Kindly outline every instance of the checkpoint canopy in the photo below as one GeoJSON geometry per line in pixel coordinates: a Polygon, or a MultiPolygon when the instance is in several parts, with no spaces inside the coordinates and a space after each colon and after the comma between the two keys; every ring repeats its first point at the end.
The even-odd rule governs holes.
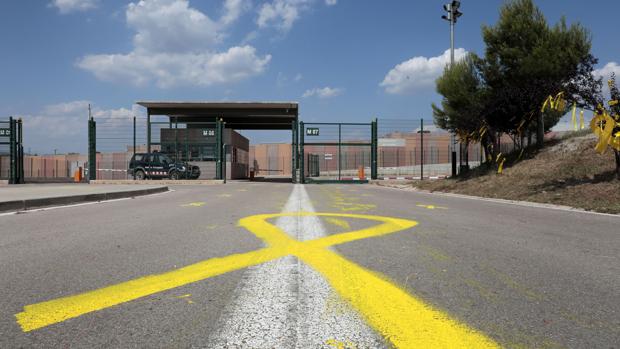
{"type": "MultiPolygon", "coordinates": [[[[139,101],[135,103],[147,108],[147,148],[150,153],[152,143],[152,127],[151,116],[168,116],[170,124],[181,123],[191,125],[211,124],[215,125],[217,149],[216,153],[217,169],[217,178],[222,180],[225,175],[225,161],[221,161],[225,154],[223,147],[223,129],[242,130],[292,130],[292,168],[297,168],[296,164],[298,136],[298,120],[299,106],[297,102],[192,102],[170,101],[139,101]]],[[[296,181],[295,171],[293,171],[293,181],[296,181]]]]}

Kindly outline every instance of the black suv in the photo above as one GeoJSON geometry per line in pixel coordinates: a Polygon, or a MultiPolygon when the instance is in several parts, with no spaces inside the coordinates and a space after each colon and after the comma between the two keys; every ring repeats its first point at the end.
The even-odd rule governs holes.
{"type": "Polygon", "coordinates": [[[166,154],[154,152],[156,153],[138,153],[133,156],[129,163],[128,174],[139,180],[148,179],[160,179],[167,178],[175,180],[180,179],[197,179],[200,175],[200,167],[186,163],[172,161],[166,154]]]}

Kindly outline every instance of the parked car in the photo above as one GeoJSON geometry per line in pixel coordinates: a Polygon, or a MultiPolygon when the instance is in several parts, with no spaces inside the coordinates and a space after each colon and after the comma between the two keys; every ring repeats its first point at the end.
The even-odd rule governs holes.
{"type": "Polygon", "coordinates": [[[171,179],[175,180],[182,179],[197,179],[200,175],[200,167],[185,162],[175,162],[166,155],[162,153],[153,152],[155,153],[138,153],[133,156],[130,161],[128,170],[128,174],[139,180],[148,179],[171,179]]]}

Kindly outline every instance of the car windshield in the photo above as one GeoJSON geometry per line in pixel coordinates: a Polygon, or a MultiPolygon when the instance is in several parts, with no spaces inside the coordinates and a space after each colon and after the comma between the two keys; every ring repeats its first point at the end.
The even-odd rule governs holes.
{"type": "Polygon", "coordinates": [[[167,155],[161,154],[159,155],[160,159],[160,162],[163,164],[168,164],[172,163],[172,161],[167,155]]]}

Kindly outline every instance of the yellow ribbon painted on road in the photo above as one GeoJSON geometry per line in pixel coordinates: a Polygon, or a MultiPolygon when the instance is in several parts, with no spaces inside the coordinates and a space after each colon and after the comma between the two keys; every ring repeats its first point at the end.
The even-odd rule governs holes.
{"type": "Polygon", "coordinates": [[[385,277],[351,262],[328,248],[333,246],[358,240],[381,236],[405,230],[417,226],[417,221],[377,216],[353,214],[309,213],[295,213],[267,214],[251,216],[240,220],[239,225],[245,228],[266,243],[268,247],[250,252],[211,259],[157,275],[152,275],[72,296],[65,297],[25,306],[23,312],[16,314],[17,321],[25,333],[34,330],[86,314],[232,271],[267,262],[288,255],[295,256],[320,273],[340,296],[362,315],[366,322],[394,346],[398,348],[499,348],[498,344],[478,331],[453,319],[445,313],[425,303],[394,284],[385,277]],[[312,216],[362,219],[380,222],[375,226],[304,242],[295,240],[268,220],[284,216],[312,216]]]}

